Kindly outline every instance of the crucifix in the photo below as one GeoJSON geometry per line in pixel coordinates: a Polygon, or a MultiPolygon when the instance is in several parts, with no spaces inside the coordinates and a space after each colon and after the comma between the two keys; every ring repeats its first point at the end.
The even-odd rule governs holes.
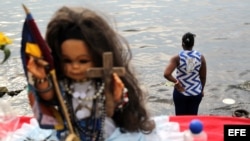
{"type": "Polygon", "coordinates": [[[113,95],[112,93],[113,93],[110,88],[111,88],[111,84],[112,76],[113,73],[117,73],[118,76],[124,76],[125,74],[125,68],[123,67],[113,67],[113,57],[111,52],[104,52],[103,57],[103,67],[96,67],[88,69],[87,72],[86,76],[89,78],[102,78],[104,82],[104,92],[106,99],[105,103],[107,116],[110,117],[112,117],[114,112],[115,107],[113,95]]]}

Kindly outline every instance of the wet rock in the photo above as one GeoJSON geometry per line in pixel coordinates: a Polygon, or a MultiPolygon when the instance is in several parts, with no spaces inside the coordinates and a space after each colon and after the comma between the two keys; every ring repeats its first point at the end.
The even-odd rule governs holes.
{"type": "Polygon", "coordinates": [[[238,109],[234,111],[232,115],[234,117],[239,117],[250,118],[249,113],[247,110],[242,109],[238,109]]]}
{"type": "Polygon", "coordinates": [[[5,87],[0,87],[0,97],[4,96],[8,91],[9,90],[5,87]]]}
{"type": "Polygon", "coordinates": [[[17,90],[8,92],[6,93],[10,96],[14,96],[19,94],[22,90],[17,90]]]}
{"type": "Polygon", "coordinates": [[[233,85],[229,85],[229,88],[234,88],[242,90],[250,91],[250,81],[247,81],[241,84],[233,85]]]}
{"type": "Polygon", "coordinates": [[[4,96],[6,94],[10,96],[14,96],[19,94],[20,92],[24,90],[24,89],[12,91],[7,91],[9,90],[5,87],[0,87],[0,98],[4,96]]]}

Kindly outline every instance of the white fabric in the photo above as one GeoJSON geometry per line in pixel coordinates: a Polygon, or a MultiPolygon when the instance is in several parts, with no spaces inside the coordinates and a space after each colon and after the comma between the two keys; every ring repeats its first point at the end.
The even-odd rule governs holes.
{"type": "MultiPolygon", "coordinates": [[[[86,81],[88,82],[80,83],[74,83],[73,86],[74,90],[73,97],[73,105],[74,111],[75,111],[78,105],[83,103],[80,103],[82,102],[78,100],[79,96],[81,98],[89,97],[93,97],[96,93],[96,89],[95,91],[93,84],[93,81],[86,81]]],[[[106,138],[110,136],[115,130],[116,127],[115,126],[114,122],[111,118],[107,117],[105,117],[104,132],[104,137],[106,138]]],[[[85,118],[89,116],[90,116],[90,112],[88,109],[84,108],[83,108],[77,112],[76,115],[79,118],[77,119],[85,118]]],[[[84,106],[85,105],[89,107],[92,107],[93,103],[93,101],[91,100],[89,101],[84,101],[84,106]]]]}
{"type": "Polygon", "coordinates": [[[111,135],[116,129],[114,122],[111,118],[107,117],[105,118],[104,133],[104,137],[105,139],[111,136],[111,135]]]}
{"type": "MultiPolygon", "coordinates": [[[[156,124],[156,128],[149,134],[143,134],[142,132],[132,133],[121,133],[119,128],[116,128],[113,122],[110,118],[106,118],[105,121],[105,126],[104,130],[105,132],[104,137],[107,139],[104,141],[184,141],[184,139],[183,132],[180,132],[180,128],[178,123],[176,122],[169,122],[168,120],[169,116],[158,116],[153,118],[156,124]]],[[[56,136],[56,130],[41,129],[38,124],[36,119],[32,118],[30,122],[30,124],[24,123],[21,128],[17,130],[14,132],[8,134],[5,139],[0,139],[0,141],[17,141],[24,140],[28,138],[36,140],[43,140],[49,136],[51,136],[46,140],[55,141],[59,141],[56,136]]]]}
{"type": "Polygon", "coordinates": [[[180,130],[179,123],[175,122],[169,122],[169,117],[167,116],[158,116],[153,118],[154,122],[155,120],[156,128],[149,134],[144,134],[140,132],[136,133],[121,133],[118,127],[116,129],[111,136],[107,139],[104,141],[184,141],[183,132],[180,132],[180,130]]]}
{"type": "Polygon", "coordinates": [[[13,132],[9,132],[9,133],[4,139],[0,139],[0,141],[21,141],[28,140],[41,141],[47,139],[45,140],[54,141],[58,141],[57,137],[56,136],[56,132],[55,130],[43,129],[40,128],[38,123],[36,119],[34,118],[33,117],[30,121],[30,124],[24,123],[22,124],[21,128],[20,128],[13,132]]]}
{"type": "Polygon", "coordinates": [[[78,99],[82,99],[86,97],[90,97],[94,96],[94,95],[96,91],[92,85],[92,81],[86,81],[88,82],[80,83],[74,83],[73,86],[74,91],[72,100],[73,108],[76,113],[76,118],[77,116],[78,120],[83,119],[89,117],[91,113],[90,114],[90,109],[86,108],[87,107],[91,108],[93,104],[93,101],[84,101],[84,103],[78,99]],[[77,111],[76,112],[77,107],[81,104],[84,104],[85,107],[83,107],[77,111]]]}

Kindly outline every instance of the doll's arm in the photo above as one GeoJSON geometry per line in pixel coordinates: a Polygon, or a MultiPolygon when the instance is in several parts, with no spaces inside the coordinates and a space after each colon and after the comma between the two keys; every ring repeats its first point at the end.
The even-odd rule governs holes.
{"type": "Polygon", "coordinates": [[[54,97],[54,93],[53,86],[52,82],[48,75],[46,73],[45,68],[48,64],[47,62],[41,59],[38,59],[32,56],[31,55],[28,61],[27,66],[28,71],[32,74],[32,76],[34,79],[34,86],[42,99],[45,100],[50,100],[54,97]]]}

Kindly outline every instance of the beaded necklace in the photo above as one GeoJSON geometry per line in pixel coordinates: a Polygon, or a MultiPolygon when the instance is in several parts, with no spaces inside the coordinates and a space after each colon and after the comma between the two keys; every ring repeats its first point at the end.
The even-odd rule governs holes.
{"type": "MultiPolygon", "coordinates": [[[[82,140],[100,141],[104,141],[103,133],[104,125],[106,114],[105,106],[104,105],[105,101],[105,97],[103,93],[104,87],[104,83],[100,84],[101,83],[97,84],[98,91],[93,95],[94,96],[82,98],[78,97],[79,102],[83,103],[87,101],[91,101],[93,102],[91,110],[91,114],[88,118],[80,120],[76,118],[76,114],[71,113],[75,113],[74,110],[72,102],[73,95],[72,95],[74,91],[72,85],[69,86],[69,81],[64,81],[63,85],[64,85],[66,95],[65,95],[67,100],[69,113],[71,114],[72,124],[73,122],[75,126],[75,129],[78,133],[82,140]],[[82,122],[85,126],[83,127],[82,122]]],[[[88,91],[88,87],[87,90],[85,91],[88,91]]]]}
{"type": "MultiPolygon", "coordinates": [[[[98,97],[103,93],[104,87],[104,83],[102,83],[102,84],[96,93],[91,97],[87,97],[81,98],[83,97],[78,97],[78,100],[82,101],[80,102],[87,101],[92,101],[98,97]]],[[[73,85],[69,86],[68,85],[67,81],[65,84],[64,82],[64,87],[66,92],[71,95],[72,95],[74,91],[73,90],[73,85]]],[[[90,90],[89,89],[88,87],[86,91],[90,90]]]]}

